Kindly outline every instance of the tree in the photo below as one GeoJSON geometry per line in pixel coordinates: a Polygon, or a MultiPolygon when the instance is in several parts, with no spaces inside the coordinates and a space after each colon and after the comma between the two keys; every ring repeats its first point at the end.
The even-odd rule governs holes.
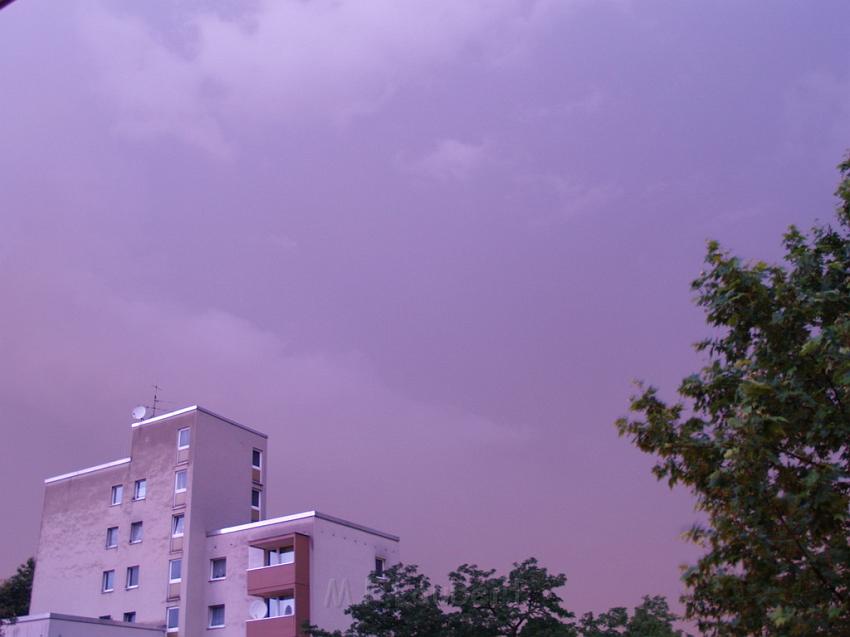
{"type": "MultiPolygon", "coordinates": [[[[0,622],[7,620],[13,621],[16,617],[28,614],[29,610],[35,562],[34,558],[29,558],[26,562],[20,565],[15,574],[0,584],[0,622]]],[[[0,634],[2,634],[2,627],[0,627],[0,634]]]]}
{"type": "Polygon", "coordinates": [[[575,633],[571,625],[563,622],[574,615],[561,607],[561,599],[553,590],[565,584],[566,576],[551,575],[532,558],[516,565],[506,577],[497,577],[492,570],[482,570],[473,565],[463,565],[449,575],[452,586],[451,594],[445,595],[412,565],[397,565],[385,571],[382,576],[370,575],[369,591],[363,600],[345,610],[353,619],[351,627],[345,632],[328,632],[314,626],[307,627],[306,632],[314,637],[573,637],[575,633]]]}
{"type": "Polygon", "coordinates": [[[785,264],[745,263],[709,242],[705,270],[692,284],[712,332],[694,347],[707,359],[704,368],[681,381],[677,403],[663,401],[655,388],[641,385],[631,402],[632,417],[618,420],[619,432],[657,460],[652,472],[672,485],[685,485],[696,495],[698,508],[706,513],[707,523],[693,526],[687,536],[706,550],[698,562],[684,572],[686,616],[697,620],[701,630],[710,635],[850,635],[850,397],[850,158],[839,166],[842,175],[836,224],[817,226],[807,235],[792,226],[784,236],[785,264]]]}
{"type": "Polygon", "coordinates": [[[682,631],[673,628],[673,624],[678,618],[670,612],[668,604],[665,598],[661,596],[645,596],[641,605],[635,608],[630,618],[626,608],[622,607],[613,608],[597,617],[590,613],[583,615],[579,625],[579,632],[582,637],[682,637],[682,631]]]}
{"type": "Polygon", "coordinates": [[[447,601],[456,610],[449,615],[448,622],[452,629],[452,634],[461,637],[571,637],[576,634],[572,626],[563,622],[575,616],[562,607],[562,600],[555,590],[566,584],[566,575],[552,575],[535,560],[531,558],[516,564],[507,576],[495,576],[494,570],[481,570],[477,566],[464,564],[449,575],[452,589],[447,601]]]}
{"type": "Polygon", "coordinates": [[[441,608],[442,596],[440,587],[433,587],[427,577],[419,573],[416,566],[399,564],[385,570],[380,577],[375,573],[370,575],[368,591],[362,602],[351,605],[346,611],[352,618],[352,625],[345,633],[325,631],[315,626],[308,627],[305,632],[314,637],[429,637],[439,637],[448,633],[447,617],[441,608]]]}
{"type": "Polygon", "coordinates": [[[493,570],[483,570],[474,565],[464,564],[449,574],[451,589],[446,595],[413,565],[397,565],[385,571],[382,576],[372,573],[367,594],[361,602],[351,605],[346,611],[353,619],[349,630],[329,632],[315,626],[304,626],[304,632],[312,637],[580,637],[683,637],[672,626],[677,617],[671,613],[664,597],[646,597],[630,618],[625,608],[615,608],[595,618],[586,613],[578,627],[572,621],[574,614],[565,609],[556,590],[566,583],[566,576],[551,574],[531,558],[515,564],[507,576],[497,576],[493,570]]]}

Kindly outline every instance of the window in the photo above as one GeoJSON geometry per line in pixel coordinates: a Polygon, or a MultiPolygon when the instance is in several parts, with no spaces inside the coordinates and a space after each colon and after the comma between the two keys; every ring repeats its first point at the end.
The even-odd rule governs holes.
{"type": "Polygon", "coordinates": [[[260,511],[261,493],[258,489],[252,489],[251,500],[251,505],[254,510],[260,511]]]}
{"type": "Polygon", "coordinates": [[[252,467],[255,469],[262,469],[262,452],[257,449],[253,449],[252,454],[252,467]]]}
{"type": "Polygon", "coordinates": [[[168,607],[166,614],[166,626],[167,632],[176,632],[179,628],[179,607],[168,607]]]}
{"type": "Polygon", "coordinates": [[[375,565],[374,572],[377,577],[383,577],[385,568],[385,558],[375,557],[375,565]]]}
{"type": "Polygon", "coordinates": [[[113,570],[103,571],[102,578],[102,592],[112,592],[114,588],[115,571],[113,570]]]}
{"type": "Polygon", "coordinates": [[[103,620],[110,620],[112,619],[111,615],[102,615],[98,617],[98,619],[103,620]]]}
{"type": "Polygon", "coordinates": [[[135,480],[133,500],[141,500],[145,499],[146,495],[146,479],[135,480]]]}
{"type": "Polygon", "coordinates": [[[118,543],[118,527],[108,527],[106,534],[106,548],[116,548],[118,543]]]}
{"type": "Polygon", "coordinates": [[[226,578],[226,558],[217,558],[211,560],[211,573],[210,580],[220,580],[226,578]]]}
{"type": "Polygon", "coordinates": [[[169,561],[169,583],[177,583],[181,581],[182,577],[182,559],[178,558],[169,561]]]}
{"type": "Polygon", "coordinates": [[[178,514],[173,516],[172,521],[172,537],[182,537],[184,533],[184,514],[178,514]]]}
{"type": "Polygon", "coordinates": [[[225,605],[215,605],[209,607],[209,628],[213,628],[224,627],[225,623],[225,605]]]}
{"type": "Polygon", "coordinates": [[[190,444],[190,428],[183,428],[178,430],[178,438],[177,445],[178,449],[185,449],[189,448],[190,444]]]}
{"type": "Polygon", "coordinates": [[[127,568],[126,575],[126,588],[128,589],[137,588],[139,585],[139,579],[140,569],[138,565],[127,568]]]}
{"type": "Polygon", "coordinates": [[[265,557],[265,566],[271,566],[279,564],[289,564],[294,562],[294,548],[290,546],[291,547],[284,547],[267,551],[265,557]]]}
{"type": "Polygon", "coordinates": [[[175,493],[185,492],[187,489],[187,470],[180,470],[175,473],[175,493]]]}
{"type": "Polygon", "coordinates": [[[268,617],[277,617],[294,615],[295,606],[294,597],[273,597],[268,599],[268,617]]]}
{"type": "Polygon", "coordinates": [[[143,523],[140,521],[131,523],[129,543],[133,544],[141,542],[143,538],[143,523]]]}
{"type": "Polygon", "coordinates": [[[127,623],[136,623],[136,612],[130,611],[132,612],[125,612],[123,615],[123,621],[127,623]]]}
{"type": "Polygon", "coordinates": [[[111,505],[116,505],[120,504],[123,498],[123,485],[114,485],[111,490],[111,505]]]}

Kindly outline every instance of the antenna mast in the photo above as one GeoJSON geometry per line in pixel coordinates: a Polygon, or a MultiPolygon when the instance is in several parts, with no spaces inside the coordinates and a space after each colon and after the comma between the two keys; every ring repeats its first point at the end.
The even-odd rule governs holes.
{"type": "Polygon", "coordinates": [[[157,408],[159,402],[158,397],[158,393],[162,388],[156,384],[153,385],[154,393],[152,407],[152,416],[156,416],[157,408]]]}

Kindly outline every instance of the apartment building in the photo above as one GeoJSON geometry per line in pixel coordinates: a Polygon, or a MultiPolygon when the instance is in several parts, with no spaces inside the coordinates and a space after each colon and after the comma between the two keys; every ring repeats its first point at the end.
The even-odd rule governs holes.
{"type": "Polygon", "coordinates": [[[124,636],[138,629],[138,637],[164,633],[169,637],[286,637],[298,635],[304,621],[329,629],[345,628],[350,622],[343,609],[364,596],[369,574],[399,561],[399,537],[315,511],[268,519],[266,512],[268,454],[266,435],[195,405],[132,424],[130,457],[47,479],[30,617],[11,627],[11,637],[35,634],[37,622],[67,622],[66,636],[73,634],[73,619],[87,624],[88,634],[124,636]]]}

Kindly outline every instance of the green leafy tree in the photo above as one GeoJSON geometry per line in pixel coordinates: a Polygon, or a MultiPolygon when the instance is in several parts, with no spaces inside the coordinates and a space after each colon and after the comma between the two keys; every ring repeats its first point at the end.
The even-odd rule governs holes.
{"type": "Polygon", "coordinates": [[[693,283],[698,305],[704,309],[712,334],[695,346],[707,361],[700,371],[684,379],[678,390],[681,399],[673,404],[661,399],[654,387],[641,386],[630,404],[635,416],[618,420],[618,429],[642,450],[658,457],[653,471],[659,479],[691,488],[708,523],[694,526],[687,536],[706,550],[702,558],[684,573],[686,613],[708,635],[850,635],[850,384],[850,158],[840,166],[842,180],[837,193],[841,201],[835,224],[815,227],[807,235],[792,226],[784,236],[785,264],[746,263],[709,243],[706,269],[693,283]]]}
{"type": "Polygon", "coordinates": [[[506,577],[496,577],[494,571],[485,571],[471,565],[463,565],[449,575],[452,586],[450,594],[445,595],[412,565],[397,565],[385,571],[382,576],[371,575],[368,593],[362,601],[349,607],[346,611],[352,618],[352,625],[346,632],[329,632],[315,626],[307,627],[306,632],[314,637],[573,637],[575,633],[572,626],[563,622],[573,615],[561,607],[561,599],[553,590],[565,584],[566,576],[550,574],[533,559],[517,564],[506,577]]]}
{"type": "Polygon", "coordinates": [[[316,637],[424,637],[439,637],[448,634],[447,617],[441,606],[442,596],[440,587],[432,585],[427,577],[419,573],[416,566],[399,564],[385,570],[381,576],[374,573],[370,576],[368,591],[362,602],[351,605],[346,611],[352,618],[352,626],[344,633],[339,631],[329,632],[312,625],[306,629],[307,634],[316,637]]]}
{"type": "Polygon", "coordinates": [[[507,576],[496,576],[494,570],[481,570],[477,566],[465,564],[450,574],[451,592],[446,601],[456,610],[449,615],[449,623],[457,637],[570,637],[576,634],[573,627],[565,621],[575,616],[562,607],[562,600],[555,590],[566,584],[566,575],[553,575],[539,565],[536,559],[531,558],[516,564],[507,576]]]}
{"type": "Polygon", "coordinates": [[[597,617],[590,613],[583,615],[579,624],[579,634],[583,637],[682,637],[682,631],[674,629],[673,623],[679,618],[670,611],[666,598],[659,596],[645,596],[642,603],[634,609],[633,613],[630,617],[626,608],[622,607],[613,608],[597,617]]]}
{"type": "MultiPolygon", "coordinates": [[[[26,562],[20,565],[15,574],[0,584],[0,624],[4,621],[13,621],[17,617],[27,615],[29,610],[35,564],[34,558],[29,558],[26,562]]],[[[0,626],[0,634],[2,634],[2,626],[0,626]]]]}

